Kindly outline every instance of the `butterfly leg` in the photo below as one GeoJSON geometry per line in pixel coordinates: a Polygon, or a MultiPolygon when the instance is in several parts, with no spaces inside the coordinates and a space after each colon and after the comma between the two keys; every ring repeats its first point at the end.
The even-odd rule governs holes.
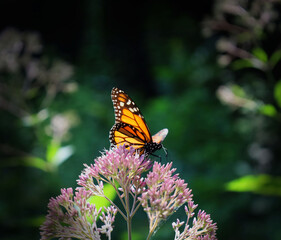
{"type": "Polygon", "coordinates": [[[160,163],[161,161],[162,163],[162,157],[160,155],[156,155],[152,153],[150,155],[158,158],[160,163]]]}
{"type": "Polygon", "coordinates": [[[162,148],[165,153],[166,159],[168,157],[168,153],[167,148],[165,148],[162,144],[162,148]]]}

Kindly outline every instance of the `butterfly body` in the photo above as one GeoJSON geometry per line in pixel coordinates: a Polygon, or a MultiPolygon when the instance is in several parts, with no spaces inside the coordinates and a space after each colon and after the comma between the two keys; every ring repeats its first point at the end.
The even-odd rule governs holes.
{"type": "Polygon", "coordinates": [[[112,146],[125,144],[127,148],[131,147],[135,148],[138,153],[147,155],[153,153],[153,152],[162,148],[162,142],[168,133],[168,129],[164,129],[160,131],[155,135],[151,136],[150,132],[144,118],[139,109],[131,98],[123,91],[117,88],[113,88],[111,95],[115,113],[115,123],[111,129],[109,137],[112,146]]]}

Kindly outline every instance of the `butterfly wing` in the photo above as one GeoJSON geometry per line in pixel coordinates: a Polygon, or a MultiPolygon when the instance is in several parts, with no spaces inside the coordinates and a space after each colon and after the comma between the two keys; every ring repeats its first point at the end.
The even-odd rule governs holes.
{"type": "Polygon", "coordinates": [[[163,142],[163,141],[166,137],[168,133],[168,129],[166,128],[159,131],[159,132],[152,136],[152,141],[155,143],[159,144],[163,142]]]}
{"type": "Polygon", "coordinates": [[[144,146],[146,143],[146,139],[145,135],[136,128],[128,124],[124,123],[115,123],[111,129],[109,138],[112,145],[122,145],[124,144],[126,148],[133,147],[140,153],[138,154],[143,154],[144,152],[144,146]]]}
{"type": "Polygon", "coordinates": [[[115,112],[115,123],[111,129],[109,137],[112,146],[125,144],[126,148],[134,147],[139,154],[145,153],[146,155],[151,154],[155,151],[162,148],[162,142],[168,133],[168,129],[164,129],[159,132],[152,137],[149,130],[144,118],[139,109],[132,99],[123,91],[117,88],[113,88],[111,95],[114,108],[115,112]]]}
{"type": "Polygon", "coordinates": [[[135,138],[139,138],[144,142],[148,143],[152,142],[152,138],[150,132],[142,114],[141,113],[139,109],[132,99],[123,91],[117,88],[113,88],[111,94],[113,104],[115,112],[115,123],[124,123],[132,127],[137,130],[133,132],[137,133],[136,134],[135,138]],[[140,138],[140,134],[145,138],[145,139],[140,138]]]}

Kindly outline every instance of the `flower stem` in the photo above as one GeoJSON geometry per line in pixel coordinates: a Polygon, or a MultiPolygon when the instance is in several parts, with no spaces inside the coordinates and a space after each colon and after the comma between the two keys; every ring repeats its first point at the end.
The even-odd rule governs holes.
{"type": "Polygon", "coordinates": [[[146,239],[147,240],[149,240],[152,236],[154,231],[150,231],[146,239]]]}
{"type": "Polygon", "coordinates": [[[128,240],[131,240],[131,218],[129,215],[127,219],[127,224],[128,236],[128,240]]]}
{"type": "Polygon", "coordinates": [[[159,223],[159,220],[157,216],[155,220],[155,221],[152,222],[153,225],[150,224],[149,230],[150,228],[150,230],[146,240],[149,240],[151,238],[155,231],[159,223]]]}
{"type": "Polygon", "coordinates": [[[128,187],[127,187],[124,192],[125,194],[126,207],[127,219],[127,226],[128,236],[128,240],[131,240],[131,221],[130,206],[129,195],[129,191],[128,187]]]}

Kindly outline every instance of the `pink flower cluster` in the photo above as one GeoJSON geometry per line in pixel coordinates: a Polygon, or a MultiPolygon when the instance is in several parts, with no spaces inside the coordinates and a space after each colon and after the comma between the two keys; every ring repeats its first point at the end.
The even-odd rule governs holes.
{"type": "Polygon", "coordinates": [[[191,191],[187,186],[184,180],[180,179],[178,174],[173,173],[177,170],[172,167],[172,163],[164,164],[154,162],[152,170],[146,174],[152,163],[147,159],[144,159],[144,155],[140,156],[136,153],[134,149],[126,149],[124,145],[107,151],[95,160],[95,163],[89,166],[85,164],[85,168],[77,181],[80,187],[76,188],[75,197],[71,188],[67,189],[62,189],[61,195],[56,198],[52,198],[48,206],[49,210],[46,221],[41,228],[41,240],[50,239],[54,237],[62,239],[100,239],[100,234],[105,234],[108,239],[110,239],[116,212],[120,213],[123,218],[127,223],[128,235],[131,240],[131,222],[134,215],[138,209],[142,208],[147,213],[149,222],[149,232],[146,239],[150,239],[155,232],[161,222],[177,211],[182,205],[186,204],[185,211],[187,215],[187,220],[182,234],[179,229],[185,223],[178,220],[172,225],[175,232],[175,240],[194,239],[215,240],[216,225],[204,211],[199,210],[197,217],[193,217],[195,208],[198,206],[193,203],[191,191]],[[87,200],[92,196],[101,196],[108,200],[112,207],[105,208],[105,212],[101,213],[101,209],[97,210],[94,204],[90,204],[87,200]],[[117,206],[112,199],[105,195],[103,188],[105,183],[112,185],[124,209],[117,206]],[[101,227],[97,227],[97,222],[99,218],[103,224],[101,227]],[[192,217],[193,221],[191,226],[188,225],[192,217]]]}
{"type": "Polygon", "coordinates": [[[177,221],[172,223],[173,228],[175,232],[175,236],[174,240],[183,240],[187,239],[202,240],[216,240],[216,234],[217,226],[211,219],[209,214],[206,214],[206,212],[201,210],[198,211],[197,217],[194,217],[192,223],[192,224],[191,228],[188,224],[194,215],[194,211],[197,207],[199,205],[195,205],[193,201],[189,201],[191,202],[188,202],[188,206],[185,206],[185,210],[187,217],[186,223],[182,221],[181,223],[179,219],[177,219],[177,221]],[[180,232],[179,228],[185,224],[185,225],[184,229],[182,233],[180,232]]]}
{"type": "Polygon", "coordinates": [[[111,227],[115,219],[116,209],[112,206],[104,209],[106,213],[103,212],[101,217],[99,217],[102,209],[97,210],[94,206],[86,201],[93,195],[90,192],[83,189],[79,189],[73,194],[72,187],[67,189],[61,189],[61,195],[55,198],[51,198],[48,205],[48,214],[44,223],[40,228],[41,232],[41,240],[45,240],[54,238],[65,239],[100,239],[100,234],[105,234],[109,237],[113,229],[111,227]],[[98,216],[104,224],[99,228],[97,225],[98,216]]]}
{"type": "Polygon", "coordinates": [[[177,209],[185,203],[191,201],[192,197],[191,190],[187,188],[187,183],[184,183],[184,180],[180,179],[177,174],[173,175],[176,169],[171,169],[173,163],[169,163],[166,165],[162,165],[156,161],[153,166],[153,170],[147,174],[146,181],[146,188],[142,195],[139,199],[144,209],[147,213],[150,221],[150,231],[154,231],[157,226],[159,225],[160,221],[165,219],[175,212],[177,209]]]}
{"type": "Polygon", "coordinates": [[[100,180],[104,182],[110,183],[115,182],[124,187],[130,185],[132,181],[136,181],[148,168],[150,164],[150,161],[144,159],[144,155],[140,156],[137,154],[135,154],[135,148],[128,150],[123,146],[109,150],[106,150],[102,155],[102,156],[97,158],[94,163],[89,166],[85,164],[85,169],[79,177],[78,184],[84,187],[92,188],[92,179],[100,180]]]}

